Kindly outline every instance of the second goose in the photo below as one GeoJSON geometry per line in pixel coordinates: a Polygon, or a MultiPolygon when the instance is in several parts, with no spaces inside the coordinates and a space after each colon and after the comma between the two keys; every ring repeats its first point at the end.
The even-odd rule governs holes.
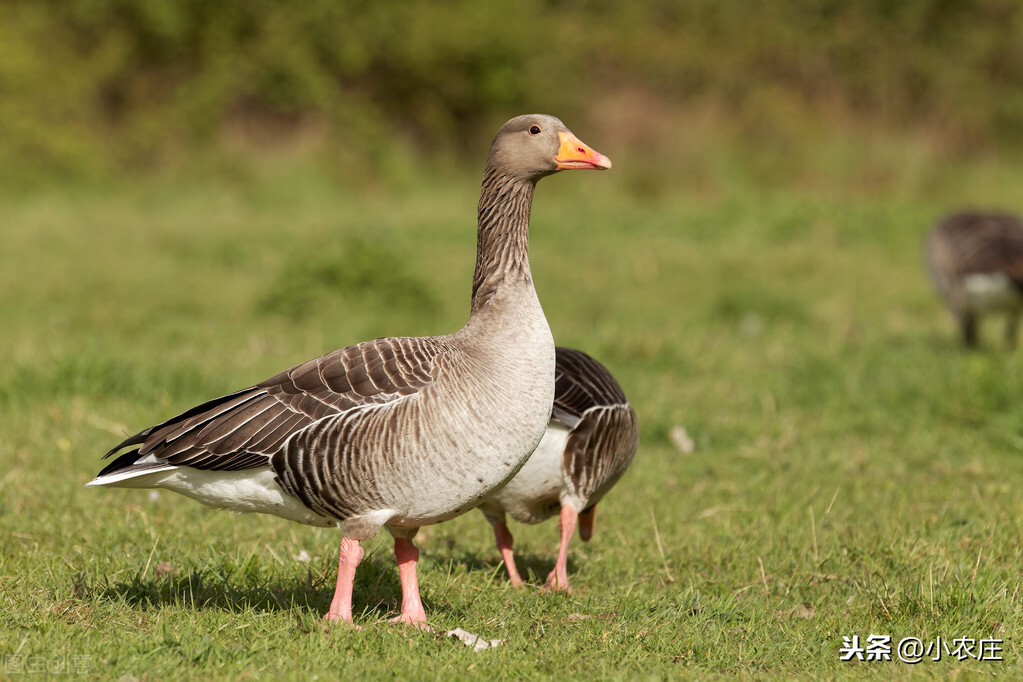
{"type": "Polygon", "coordinates": [[[926,263],[936,289],[957,319],[964,344],[969,347],[977,345],[979,316],[989,312],[1004,312],[1007,317],[1005,332],[1006,345],[1013,348],[1016,344],[1019,315],[1023,305],[1023,224],[1018,217],[1005,213],[968,210],[954,213],[941,220],[927,235],[924,245],[926,263]]]}
{"type": "Polygon", "coordinates": [[[506,514],[522,523],[536,524],[558,513],[561,539],[557,561],[547,580],[547,589],[570,591],[567,567],[568,548],[578,522],[581,538],[587,542],[593,533],[596,505],[624,474],[635,456],[639,437],[637,417],[617,381],[607,368],[586,353],[572,348],[558,347],[556,351],[556,377],[553,410],[548,428],[539,446],[516,476],[506,485],[493,493],[481,504],[480,509],[492,525],[496,541],[512,585],[523,585],[514,560],[513,538],[506,524],[506,514]]]}

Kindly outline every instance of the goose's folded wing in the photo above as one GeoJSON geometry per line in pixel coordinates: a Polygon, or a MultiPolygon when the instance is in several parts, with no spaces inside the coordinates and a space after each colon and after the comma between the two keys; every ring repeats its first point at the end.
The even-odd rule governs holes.
{"type": "Polygon", "coordinates": [[[127,447],[137,445],[139,449],[120,456],[101,472],[100,476],[135,465],[173,465],[185,465],[199,469],[236,470],[266,465],[269,456],[278,450],[287,438],[321,418],[370,405],[391,402],[416,393],[435,381],[438,369],[437,361],[446,348],[438,337],[378,339],[341,349],[294,367],[252,387],[211,400],[129,438],[107,453],[108,457],[127,447]]]}
{"type": "Polygon", "coordinates": [[[627,399],[616,380],[604,366],[582,351],[570,348],[558,347],[556,351],[555,396],[552,415],[552,420],[560,423],[569,428],[574,428],[579,422],[586,411],[596,406],[622,405],[627,403],[627,399]]]}
{"type": "Polygon", "coordinates": [[[1004,236],[1002,245],[1003,261],[1002,270],[1017,289],[1023,290],[1023,225],[1020,225],[1020,230],[1016,233],[1004,236]]]}
{"type": "Polygon", "coordinates": [[[618,405],[591,408],[583,417],[579,425],[572,430],[563,454],[562,469],[575,494],[588,500],[601,489],[606,490],[613,486],[629,466],[637,450],[639,435],[637,417],[630,405],[618,405]]]}
{"type": "Polygon", "coordinates": [[[958,276],[976,273],[1002,273],[1018,286],[1023,286],[1023,221],[1012,214],[969,211],[964,211],[947,216],[930,235],[930,256],[937,266],[958,276]]]}

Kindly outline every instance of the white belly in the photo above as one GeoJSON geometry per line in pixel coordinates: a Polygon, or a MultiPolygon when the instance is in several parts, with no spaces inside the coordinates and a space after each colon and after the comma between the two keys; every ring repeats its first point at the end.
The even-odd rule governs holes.
{"type": "Polygon", "coordinates": [[[106,484],[126,488],[162,488],[181,494],[207,505],[237,512],[251,512],[272,514],[293,521],[309,525],[335,527],[337,522],[318,515],[307,508],[297,499],[285,493],[277,483],[274,471],[268,466],[238,471],[219,471],[203,470],[186,467],[177,467],[140,475],[106,484]]]}
{"type": "MultiPolygon", "coordinates": [[[[373,430],[372,420],[385,417],[404,424],[420,424],[419,447],[399,451],[375,450],[374,457],[386,464],[386,480],[377,480],[378,499],[385,500],[393,514],[386,523],[390,527],[415,527],[442,522],[476,508],[489,493],[510,481],[526,463],[546,431],[554,398],[554,343],[543,317],[537,329],[524,322],[513,334],[529,352],[495,355],[491,350],[475,350],[469,356],[479,363],[472,372],[456,375],[434,391],[424,391],[394,410],[395,414],[366,415],[367,428],[373,430]]],[[[512,345],[511,341],[503,340],[498,345],[512,345]]]]}
{"type": "Polygon", "coordinates": [[[482,506],[485,511],[503,512],[522,523],[538,523],[557,513],[560,507],[563,484],[563,454],[570,430],[558,424],[551,424],[547,429],[539,445],[516,476],[504,486],[490,496],[482,506]]]}
{"type": "Polygon", "coordinates": [[[963,286],[967,308],[972,312],[980,312],[996,310],[1015,310],[1023,306],[1023,297],[1008,277],[1000,273],[977,273],[963,277],[963,286]]]}

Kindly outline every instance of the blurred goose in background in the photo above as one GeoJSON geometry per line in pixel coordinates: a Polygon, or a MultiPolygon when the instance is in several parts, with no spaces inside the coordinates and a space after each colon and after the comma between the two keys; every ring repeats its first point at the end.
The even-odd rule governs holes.
{"type": "Polygon", "coordinates": [[[477,254],[468,323],[459,331],[447,336],[383,338],[338,350],[290,369],[260,383],[200,405],[126,439],[106,456],[131,448],[108,464],[88,486],[169,489],[210,505],[236,511],[270,513],[305,524],[342,528],[336,589],[326,619],[352,622],[353,577],[364,553],[360,543],[385,527],[392,533],[402,589],[401,614],[393,620],[424,625],[426,618],[420,597],[416,569],[419,551],[411,542],[420,526],[444,521],[474,508],[488,493],[513,477],[544,435],[554,399],[555,351],[551,333],[535,292],[528,259],[528,219],[537,180],[563,169],[610,169],[610,161],[578,140],[557,117],[529,115],[511,119],[497,132],[486,163],[479,204],[477,254]]]}
{"type": "Polygon", "coordinates": [[[924,248],[927,266],[936,289],[957,319],[965,346],[976,346],[978,317],[984,313],[1001,311],[1007,315],[1005,338],[1008,347],[1015,347],[1020,310],[1023,305],[1023,224],[1018,217],[1004,213],[972,211],[955,212],[941,220],[926,236],[924,248]]]}
{"type": "Polygon", "coordinates": [[[636,415],[615,378],[603,365],[582,351],[558,346],[556,350],[555,395],[550,423],[539,446],[514,478],[483,501],[480,508],[493,528],[497,545],[512,584],[516,586],[523,584],[515,563],[512,537],[505,520],[506,514],[522,523],[537,524],[559,512],[561,543],[556,563],[546,582],[547,589],[570,591],[567,567],[568,547],[578,522],[581,538],[586,542],[592,537],[597,503],[618,481],[632,462],[637,449],[639,433],[636,415]]]}

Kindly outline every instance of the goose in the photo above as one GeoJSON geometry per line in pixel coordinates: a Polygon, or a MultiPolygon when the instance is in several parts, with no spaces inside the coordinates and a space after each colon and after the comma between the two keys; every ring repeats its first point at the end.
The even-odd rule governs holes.
{"type": "Polygon", "coordinates": [[[957,319],[964,344],[969,348],[977,345],[977,318],[983,313],[1000,311],[1008,314],[1004,340],[1010,348],[1016,345],[1019,314],[1023,304],[1023,224],[1019,217],[1005,213],[968,210],[954,213],[944,218],[927,234],[924,244],[925,261],[935,288],[957,319]]]}
{"type": "Polygon", "coordinates": [[[402,593],[401,614],[391,620],[427,627],[416,574],[419,551],[412,542],[420,526],[442,522],[475,508],[489,492],[513,477],[544,435],[554,398],[554,340],[535,291],[528,258],[528,225],[536,181],[561,170],[611,168],[611,160],[582,143],[557,117],[536,114],[511,118],[496,134],[485,166],[478,209],[477,253],[468,321],[459,331],[446,336],[381,338],[343,348],[291,368],[257,384],[211,400],[127,438],[105,456],[117,455],[87,487],[166,488],[208,505],[240,512],[268,513],[303,524],[341,528],[336,590],[324,619],[353,624],[352,597],[355,572],[365,553],[360,543],[385,528],[392,534],[402,593]]]}
{"type": "Polygon", "coordinates": [[[522,523],[537,524],[559,512],[560,546],[555,566],[547,578],[546,589],[570,591],[567,567],[568,548],[578,522],[581,538],[586,542],[592,537],[597,503],[618,481],[632,462],[637,449],[639,434],[636,414],[613,375],[600,363],[583,351],[562,347],[556,347],[555,393],[552,416],[540,444],[514,478],[486,498],[478,507],[493,527],[496,542],[513,587],[523,584],[515,563],[512,536],[506,523],[506,514],[522,523]]]}

